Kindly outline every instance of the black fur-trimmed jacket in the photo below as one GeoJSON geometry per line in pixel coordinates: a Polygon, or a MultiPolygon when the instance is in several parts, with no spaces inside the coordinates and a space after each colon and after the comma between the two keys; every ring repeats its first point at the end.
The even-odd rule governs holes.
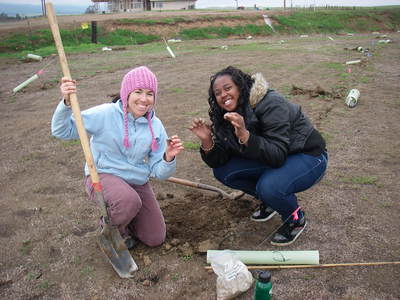
{"type": "Polygon", "coordinates": [[[212,168],[216,168],[225,164],[230,160],[232,156],[237,156],[249,159],[257,160],[271,167],[276,168],[282,166],[289,154],[302,152],[307,139],[314,129],[309,119],[303,114],[300,106],[290,102],[273,90],[269,88],[268,84],[261,74],[257,73],[251,77],[255,80],[250,92],[250,96],[248,101],[242,105],[240,114],[244,116],[246,127],[249,131],[250,135],[247,146],[239,144],[237,137],[235,136],[233,126],[226,120],[220,128],[213,128],[215,146],[211,151],[206,154],[203,150],[200,150],[203,161],[212,168]]]}

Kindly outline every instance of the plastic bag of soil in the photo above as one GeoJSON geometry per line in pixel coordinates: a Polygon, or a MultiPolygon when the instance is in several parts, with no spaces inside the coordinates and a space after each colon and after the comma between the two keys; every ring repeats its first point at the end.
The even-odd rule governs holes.
{"type": "Polygon", "coordinates": [[[232,251],[226,250],[210,258],[211,265],[214,273],[218,276],[216,285],[217,291],[217,300],[227,300],[232,299],[242,293],[246,291],[252,286],[253,280],[252,274],[248,270],[246,266],[238,259],[232,251]]]}

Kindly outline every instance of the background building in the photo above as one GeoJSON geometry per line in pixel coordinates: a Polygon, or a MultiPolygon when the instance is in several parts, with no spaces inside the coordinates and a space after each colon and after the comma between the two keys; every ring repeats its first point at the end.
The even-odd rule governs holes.
{"type": "Polygon", "coordinates": [[[101,11],[101,4],[107,3],[107,12],[135,12],[155,10],[169,10],[190,9],[194,9],[196,0],[92,0],[95,6],[96,11],[101,11]]]}

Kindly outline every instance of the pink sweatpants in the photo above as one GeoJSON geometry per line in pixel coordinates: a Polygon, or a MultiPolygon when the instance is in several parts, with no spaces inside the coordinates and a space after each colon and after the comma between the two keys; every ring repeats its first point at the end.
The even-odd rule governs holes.
{"type": "MultiPolygon", "coordinates": [[[[111,225],[117,225],[122,237],[126,237],[127,235],[131,235],[137,238],[146,245],[151,247],[160,245],[165,241],[166,233],[166,227],[164,218],[151,186],[147,183],[143,185],[131,185],[127,183],[122,179],[116,176],[109,174],[99,174],[101,183],[103,188],[103,195],[105,200],[108,204],[108,212],[111,225]]],[[[85,177],[85,187],[91,201],[98,204],[90,176],[85,177]]]]}

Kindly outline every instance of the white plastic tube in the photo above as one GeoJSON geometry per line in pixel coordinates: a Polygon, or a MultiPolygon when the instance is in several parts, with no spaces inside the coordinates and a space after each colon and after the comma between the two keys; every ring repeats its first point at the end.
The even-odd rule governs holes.
{"type": "Polygon", "coordinates": [[[265,24],[269,26],[272,30],[274,33],[275,31],[275,29],[274,29],[271,21],[268,16],[269,15],[263,15],[264,20],[265,24]]]}
{"type": "Polygon", "coordinates": [[[171,57],[175,58],[176,56],[175,55],[169,46],[166,46],[167,51],[168,51],[171,56],[171,57]]]}
{"type": "Polygon", "coordinates": [[[360,96],[360,91],[357,89],[352,89],[349,93],[347,97],[346,98],[345,102],[348,107],[353,108],[357,104],[359,96],[360,96]]]}
{"type": "Polygon", "coordinates": [[[41,75],[45,72],[43,70],[39,70],[38,72],[25,81],[23,82],[19,85],[13,89],[13,93],[15,93],[17,92],[35,80],[39,78],[39,75],[41,75]]]}
{"type": "Polygon", "coordinates": [[[346,65],[356,64],[361,63],[361,60],[354,60],[352,61],[348,61],[347,60],[346,65]]]}
{"type": "MultiPolygon", "coordinates": [[[[231,250],[237,257],[241,261],[245,264],[266,264],[270,265],[277,264],[281,265],[288,264],[315,265],[319,264],[319,251],[259,251],[231,250]]],[[[210,263],[210,257],[220,254],[223,250],[207,250],[207,263],[210,263]]]]}
{"type": "Polygon", "coordinates": [[[34,60],[41,61],[43,59],[42,56],[37,55],[33,54],[27,54],[27,58],[33,59],[34,60]]]}

